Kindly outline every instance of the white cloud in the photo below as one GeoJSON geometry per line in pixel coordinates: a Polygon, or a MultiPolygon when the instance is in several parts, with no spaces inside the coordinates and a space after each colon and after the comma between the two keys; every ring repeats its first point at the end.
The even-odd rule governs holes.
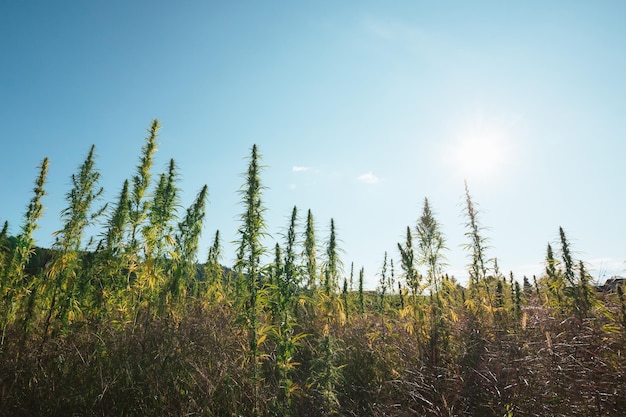
{"type": "Polygon", "coordinates": [[[303,166],[293,166],[292,168],[292,172],[305,172],[311,169],[309,168],[311,167],[303,166]]]}
{"type": "Polygon", "coordinates": [[[363,174],[357,177],[357,181],[367,184],[376,184],[380,182],[380,179],[370,171],[368,172],[363,174]]]}

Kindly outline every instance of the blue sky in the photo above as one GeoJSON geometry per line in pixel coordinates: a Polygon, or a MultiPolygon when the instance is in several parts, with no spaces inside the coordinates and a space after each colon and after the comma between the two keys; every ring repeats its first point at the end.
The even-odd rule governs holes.
{"type": "Polygon", "coordinates": [[[319,243],[326,240],[331,217],[335,221],[345,266],[364,267],[369,287],[374,287],[386,250],[401,271],[396,245],[420,215],[424,197],[428,197],[447,240],[448,271],[463,280],[469,253],[464,251],[463,180],[467,180],[489,242],[488,257],[497,257],[501,269],[521,275],[541,274],[546,244],[557,240],[559,225],[564,227],[577,258],[585,261],[596,278],[626,273],[626,224],[623,220],[626,141],[626,52],[626,3],[620,1],[428,2],[321,1],[303,2],[30,1],[1,3],[0,10],[0,139],[2,146],[0,220],[9,220],[13,234],[19,230],[41,159],[50,157],[45,214],[35,238],[46,246],[61,226],[59,218],[72,174],[95,143],[106,201],[114,201],[124,180],[133,175],[150,121],[157,117],[163,125],[154,173],[163,172],[170,157],[180,166],[183,206],[188,206],[204,183],[209,186],[210,197],[200,258],[204,258],[216,228],[223,234],[226,251],[225,264],[232,264],[240,207],[238,193],[251,145],[256,143],[263,157],[266,217],[271,235],[280,241],[293,206],[314,212],[319,243]]]}

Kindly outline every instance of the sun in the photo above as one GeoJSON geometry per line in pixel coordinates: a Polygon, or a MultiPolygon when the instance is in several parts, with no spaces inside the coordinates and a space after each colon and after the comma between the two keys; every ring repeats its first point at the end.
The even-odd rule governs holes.
{"type": "Polygon", "coordinates": [[[480,124],[460,132],[446,150],[446,160],[458,174],[467,179],[496,180],[506,173],[507,169],[514,160],[515,153],[513,147],[512,135],[506,130],[497,126],[487,126],[480,124]]]}

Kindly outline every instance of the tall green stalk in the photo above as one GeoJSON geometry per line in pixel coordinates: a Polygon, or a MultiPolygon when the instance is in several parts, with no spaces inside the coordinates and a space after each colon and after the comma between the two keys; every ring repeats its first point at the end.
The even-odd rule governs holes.
{"type": "MultiPolygon", "coordinates": [[[[224,272],[220,262],[222,257],[222,249],[220,235],[220,231],[216,230],[213,242],[209,250],[204,269],[206,285],[206,294],[209,298],[209,302],[218,299],[222,299],[224,295],[223,280],[224,276],[224,272]]],[[[202,292],[198,291],[196,296],[200,296],[202,292]]]]}
{"type": "Polygon", "coordinates": [[[326,255],[324,267],[324,291],[327,296],[329,296],[336,293],[339,288],[339,277],[342,267],[342,263],[339,254],[340,250],[338,247],[334,219],[331,219],[330,228],[330,234],[326,248],[326,255]]]}
{"type": "Polygon", "coordinates": [[[0,232],[0,289],[4,279],[7,267],[9,256],[9,248],[7,240],[9,223],[5,221],[2,228],[0,232]]]}
{"type": "Polygon", "coordinates": [[[0,285],[0,296],[1,306],[0,323],[2,327],[2,335],[0,341],[0,345],[4,343],[7,326],[15,321],[17,310],[23,302],[29,291],[36,291],[38,288],[31,288],[33,283],[26,273],[25,268],[30,260],[34,253],[34,242],[33,233],[38,227],[38,222],[42,215],[44,207],[41,201],[46,194],[44,187],[48,171],[48,158],[44,158],[39,168],[39,174],[35,182],[34,194],[28,206],[20,232],[15,241],[15,245],[9,260],[5,273],[1,278],[0,285]]]}
{"type": "Polygon", "coordinates": [[[568,297],[570,306],[576,316],[581,321],[588,317],[592,306],[592,292],[589,283],[590,279],[582,261],[578,261],[578,266],[579,278],[576,280],[574,263],[569,242],[562,227],[559,227],[559,235],[561,246],[561,254],[564,267],[563,275],[565,279],[564,285],[566,285],[565,292],[568,297]]]}
{"type": "Polygon", "coordinates": [[[258,294],[261,284],[262,277],[261,272],[261,258],[266,251],[261,240],[266,234],[266,226],[263,216],[265,209],[262,203],[262,192],[263,188],[260,176],[261,168],[260,164],[261,157],[255,144],[252,148],[247,172],[245,176],[246,180],[240,191],[245,212],[241,216],[241,225],[239,229],[240,240],[235,267],[240,279],[246,284],[242,287],[246,290],[243,314],[247,323],[249,352],[252,366],[254,409],[255,414],[260,414],[259,401],[260,368],[259,331],[259,315],[258,294]]]}
{"type": "Polygon", "coordinates": [[[381,270],[379,285],[379,312],[382,318],[385,313],[387,300],[386,300],[388,285],[387,268],[388,270],[388,255],[385,250],[383,264],[381,270]]]}
{"type": "Polygon", "coordinates": [[[208,192],[208,186],[204,185],[198,194],[191,206],[189,206],[183,219],[178,225],[178,229],[175,235],[176,247],[172,273],[167,286],[168,297],[171,297],[172,309],[186,297],[188,288],[193,287],[197,273],[196,269],[197,255],[199,248],[199,241],[202,231],[203,223],[206,212],[206,203],[208,192]]]}
{"type": "Polygon", "coordinates": [[[180,246],[176,240],[176,235],[174,223],[177,219],[177,212],[179,205],[179,190],[176,184],[178,179],[177,167],[174,160],[170,158],[167,173],[161,173],[150,202],[146,220],[141,230],[143,255],[139,269],[139,273],[147,291],[145,297],[148,305],[156,303],[159,297],[159,308],[163,309],[167,303],[164,297],[170,296],[172,288],[166,287],[166,283],[171,284],[174,279],[170,266],[175,270],[181,262],[179,256],[170,261],[171,254],[180,254],[180,246]]]}
{"type": "Polygon", "coordinates": [[[578,317],[581,321],[589,317],[594,303],[594,298],[595,294],[592,289],[590,283],[590,277],[586,269],[582,260],[578,264],[579,278],[575,291],[576,299],[576,310],[578,317]]]}
{"type": "Polygon", "coordinates": [[[390,258],[389,263],[389,273],[387,281],[387,286],[391,293],[393,293],[395,285],[396,279],[394,262],[393,258],[390,258]]]}
{"type": "Polygon", "coordinates": [[[570,287],[575,285],[574,259],[573,261],[570,249],[570,245],[568,241],[563,228],[559,226],[559,234],[561,245],[561,251],[563,263],[565,268],[564,275],[570,287]]]}
{"type": "Polygon", "coordinates": [[[154,294],[150,293],[150,288],[154,289],[155,278],[153,268],[142,268],[141,249],[142,238],[141,233],[147,222],[153,201],[149,199],[148,191],[151,183],[153,159],[157,148],[157,140],[159,128],[159,121],[155,119],[148,130],[149,134],[143,147],[139,165],[136,168],[136,173],[132,178],[132,188],[129,200],[130,209],[128,213],[129,227],[128,243],[125,248],[128,261],[127,272],[127,285],[132,289],[128,294],[132,297],[133,323],[136,325],[140,311],[146,304],[146,299],[150,300],[154,294]]]}
{"type": "Polygon", "coordinates": [[[276,358],[275,362],[278,375],[278,383],[279,387],[278,404],[281,416],[291,416],[292,393],[294,386],[292,375],[295,366],[294,357],[297,340],[299,336],[293,334],[296,322],[292,314],[294,306],[294,301],[297,291],[299,278],[296,262],[296,246],[297,209],[294,205],[286,237],[284,258],[281,263],[280,245],[276,244],[276,258],[275,263],[277,271],[276,278],[276,310],[275,314],[278,318],[276,325],[276,358]]]}
{"type": "Polygon", "coordinates": [[[563,307],[563,291],[565,287],[563,276],[557,269],[558,262],[555,257],[551,244],[547,243],[547,247],[545,272],[546,271],[547,282],[549,291],[556,299],[557,306],[562,309],[563,307]]]}
{"type": "Polygon", "coordinates": [[[362,267],[359,272],[358,293],[358,300],[359,314],[363,317],[365,313],[364,289],[364,268],[362,267]]]}
{"type": "Polygon", "coordinates": [[[94,274],[93,313],[97,316],[102,317],[111,311],[123,310],[121,300],[125,298],[128,282],[124,272],[128,265],[125,237],[128,227],[130,210],[129,181],[125,180],[116,205],[113,211],[108,217],[106,225],[106,230],[96,252],[96,267],[97,273],[94,274]]]}
{"type": "Polygon", "coordinates": [[[283,285],[285,280],[283,278],[285,270],[284,269],[282,248],[279,243],[276,243],[274,250],[274,260],[270,266],[269,270],[269,282],[273,297],[271,300],[271,311],[273,322],[279,325],[283,318],[281,312],[281,308],[283,305],[283,294],[284,290],[283,285]]]}
{"type": "Polygon", "coordinates": [[[404,245],[398,243],[398,247],[401,257],[401,266],[406,284],[411,291],[411,295],[414,301],[416,300],[420,292],[421,277],[417,269],[417,264],[415,258],[415,252],[413,246],[413,237],[411,232],[411,228],[407,225],[406,233],[406,237],[404,245]]]}
{"type": "Polygon", "coordinates": [[[50,323],[50,318],[54,317],[59,321],[59,325],[66,325],[77,317],[84,308],[81,304],[84,300],[90,285],[90,278],[82,266],[81,257],[82,240],[86,228],[103,213],[104,208],[100,208],[93,211],[92,205],[102,194],[103,188],[98,186],[100,174],[95,167],[95,146],[92,145],[87,157],[79,169],[78,174],[72,175],[71,180],[73,187],[66,195],[68,206],[61,212],[61,216],[65,221],[64,227],[55,233],[56,240],[53,246],[55,250],[52,265],[48,271],[48,288],[50,300],[49,311],[46,321],[46,330],[50,323]],[[57,297],[60,297],[60,302],[57,306],[57,297]]]}
{"type": "Polygon", "coordinates": [[[132,178],[132,190],[130,196],[130,201],[129,222],[130,226],[129,249],[131,256],[137,257],[140,247],[140,232],[143,225],[147,218],[152,202],[147,199],[152,176],[151,170],[153,162],[154,154],[157,149],[157,144],[158,132],[160,128],[159,121],[155,119],[148,130],[149,135],[146,139],[146,142],[142,148],[142,153],[139,164],[136,169],[136,173],[132,178]]]}
{"type": "Polygon", "coordinates": [[[348,322],[350,317],[349,295],[348,282],[348,281],[347,277],[344,277],[342,291],[341,295],[342,297],[342,301],[344,305],[343,307],[345,316],[346,318],[346,322],[348,322]]]}
{"type": "Polygon", "coordinates": [[[163,173],[159,176],[159,180],[153,195],[152,201],[149,206],[146,222],[142,229],[143,242],[143,251],[144,263],[148,264],[154,270],[150,273],[154,275],[158,269],[162,266],[161,264],[167,253],[171,251],[174,247],[174,227],[173,223],[177,216],[178,200],[179,189],[176,184],[178,177],[177,168],[174,160],[172,158],[169,163],[167,174],[163,173]]]}
{"type": "Polygon", "coordinates": [[[7,238],[9,225],[8,221],[5,221],[1,230],[0,231],[0,244],[4,246],[1,247],[4,248],[5,242],[7,238]]]}
{"type": "Polygon", "coordinates": [[[289,302],[294,295],[300,283],[300,277],[298,273],[298,268],[296,262],[296,231],[298,224],[298,214],[297,207],[294,205],[292,212],[286,238],[285,246],[284,265],[284,296],[289,302]]]}
{"type": "Polygon", "coordinates": [[[428,284],[433,292],[437,292],[440,286],[438,279],[441,273],[445,258],[442,252],[446,249],[445,240],[441,231],[439,224],[434,217],[433,213],[430,208],[429,202],[427,198],[424,199],[423,211],[416,228],[417,232],[417,245],[419,262],[427,266],[427,278],[428,284]]]}
{"type": "Polygon", "coordinates": [[[471,241],[464,246],[471,251],[471,262],[469,266],[470,284],[470,292],[475,298],[480,285],[485,292],[487,302],[489,307],[493,308],[493,303],[490,289],[486,280],[487,276],[486,239],[482,234],[483,230],[479,222],[479,213],[470,195],[467,183],[465,181],[465,215],[467,219],[466,225],[467,231],[465,234],[471,241]]]}
{"type": "Polygon", "coordinates": [[[317,283],[317,260],[315,232],[314,219],[311,211],[309,208],[307,215],[304,245],[304,257],[307,276],[307,288],[310,290],[315,290],[317,283]]]}
{"type": "Polygon", "coordinates": [[[115,208],[108,220],[108,226],[104,238],[104,248],[116,255],[120,254],[124,245],[124,236],[129,218],[130,209],[129,186],[128,180],[125,180],[115,208]]]}

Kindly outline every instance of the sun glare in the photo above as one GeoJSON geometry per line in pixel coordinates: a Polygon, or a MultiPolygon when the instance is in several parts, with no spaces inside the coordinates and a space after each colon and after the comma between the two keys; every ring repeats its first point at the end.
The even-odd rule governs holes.
{"type": "Polygon", "coordinates": [[[460,133],[446,151],[446,159],[463,178],[497,179],[503,175],[512,161],[514,156],[511,136],[504,130],[496,127],[476,126],[466,131],[460,133]]]}

